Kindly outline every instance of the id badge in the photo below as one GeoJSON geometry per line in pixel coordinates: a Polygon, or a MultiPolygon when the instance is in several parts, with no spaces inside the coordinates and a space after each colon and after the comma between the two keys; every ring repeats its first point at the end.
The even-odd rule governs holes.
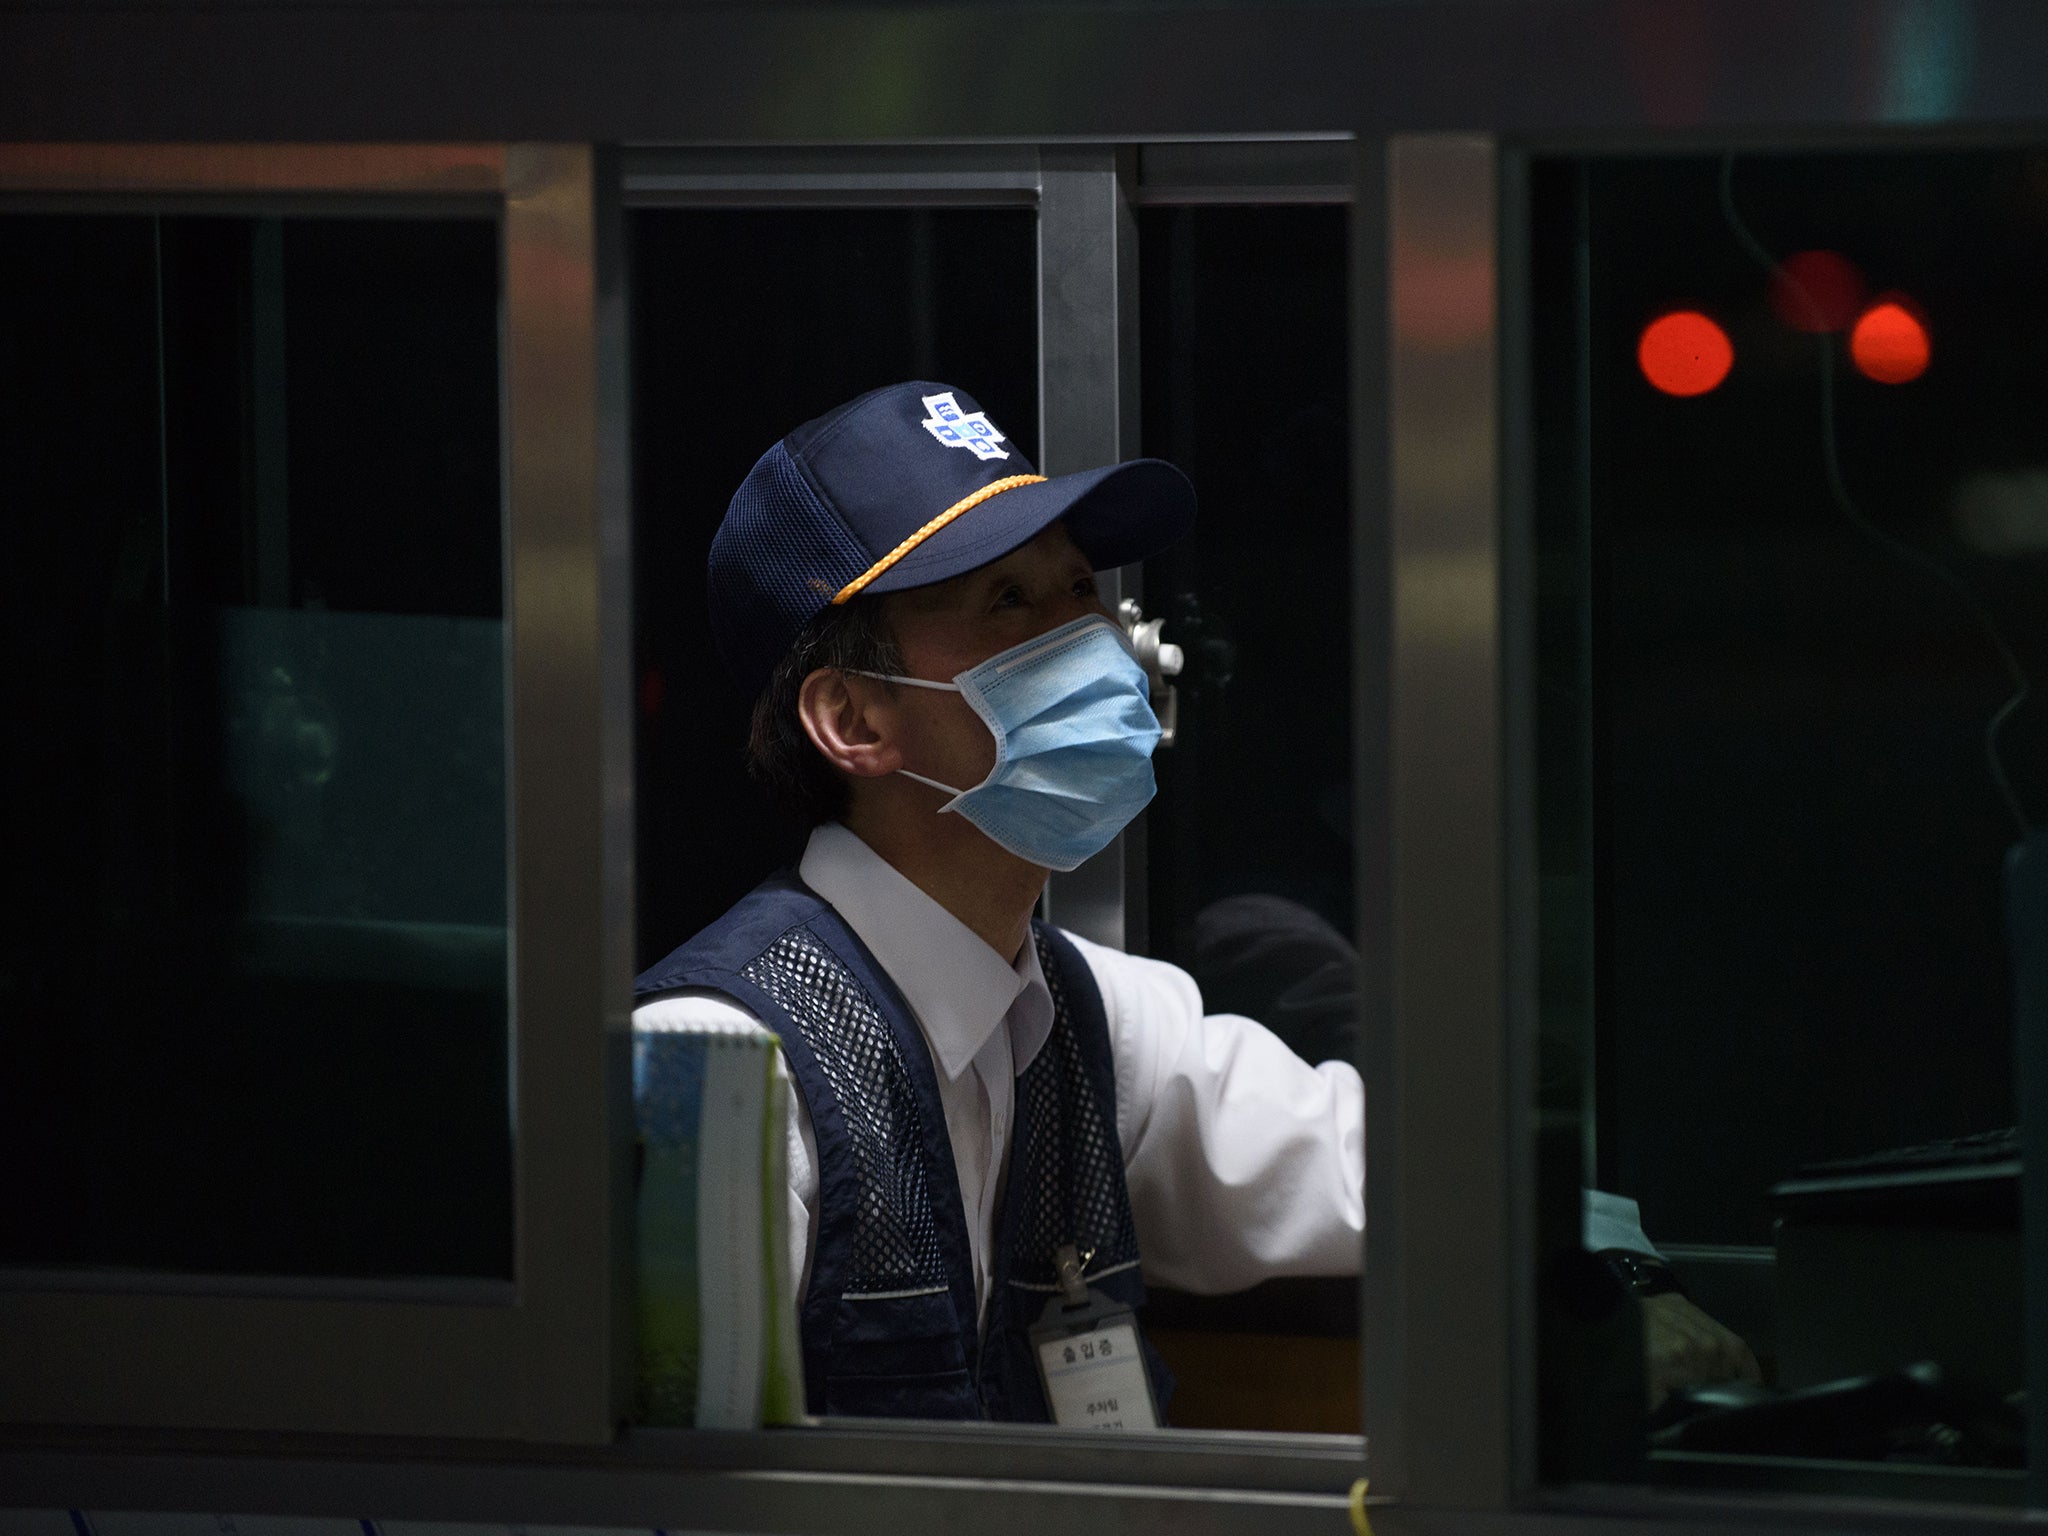
{"type": "Polygon", "coordinates": [[[1079,1282],[1079,1264],[1066,1262],[1070,1249],[1061,1252],[1062,1291],[1049,1302],[1029,1334],[1052,1418],[1058,1426],[1109,1431],[1151,1430],[1160,1426],[1132,1309],[1079,1282]]]}

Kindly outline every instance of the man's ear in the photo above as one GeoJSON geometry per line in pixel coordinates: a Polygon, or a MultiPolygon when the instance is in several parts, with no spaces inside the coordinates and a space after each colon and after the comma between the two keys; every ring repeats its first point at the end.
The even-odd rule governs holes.
{"type": "Polygon", "coordinates": [[[887,695],[883,684],[863,678],[851,678],[838,668],[820,668],[810,673],[802,683],[798,698],[798,716],[809,739],[832,767],[852,777],[881,777],[895,772],[902,764],[902,754],[886,730],[886,707],[876,712],[873,706],[885,706],[887,695]]]}

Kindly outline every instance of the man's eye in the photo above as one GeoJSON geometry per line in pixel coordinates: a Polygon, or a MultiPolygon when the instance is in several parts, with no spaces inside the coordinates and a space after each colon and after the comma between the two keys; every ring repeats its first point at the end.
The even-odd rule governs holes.
{"type": "Polygon", "coordinates": [[[1026,600],[1021,586],[1013,583],[1004,587],[995,598],[994,606],[999,608],[1021,606],[1026,600]]]}
{"type": "Polygon", "coordinates": [[[1094,598],[1099,590],[1096,579],[1092,573],[1075,581],[1073,588],[1074,596],[1085,598],[1094,598]]]}

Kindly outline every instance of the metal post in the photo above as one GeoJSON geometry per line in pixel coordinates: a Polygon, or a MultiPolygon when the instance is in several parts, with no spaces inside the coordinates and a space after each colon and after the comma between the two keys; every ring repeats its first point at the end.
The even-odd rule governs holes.
{"type": "MultiPolygon", "coordinates": [[[[1377,689],[1387,710],[1385,844],[1363,872],[1365,925],[1380,911],[1391,921],[1391,949],[1366,961],[1391,1011],[1368,1032],[1368,1188],[1364,1385],[1373,1487],[1411,1504],[1504,1509],[1512,1493],[1513,1382],[1510,1078],[1506,1045],[1500,585],[1496,149],[1487,138],[1430,135],[1390,141],[1384,188],[1368,187],[1360,208],[1385,207],[1386,332],[1365,319],[1361,340],[1384,343],[1387,426],[1384,459],[1361,454],[1360,465],[1387,464],[1386,523],[1375,572],[1374,493],[1364,492],[1362,575],[1388,584],[1359,594],[1362,611],[1391,602],[1383,654],[1365,644],[1360,717],[1369,721],[1377,689]]],[[[1354,408],[1365,423],[1381,402],[1372,387],[1360,389],[1354,408]]],[[[1369,794],[1375,753],[1360,754],[1369,794]]],[[[1380,295],[1361,280],[1361,305],[1380,295]]],[[[1375,236],[1367,215],[1360,242],[1375,236]]]]}
{"type": "MultiPolygon", "coordinates": [[[[1137,341],[1137,246],[1130,192],[1137,167],[1133,148],[1070,148],[1046,148],[1041,157],[1039,294],[1041,473],[1059,475],[1135,457],[1139,451],[1137,341]]],[[[1108,848],[1071,874],[1052,876],[1045,906],[1051,921],[1117,949],[1143,946],[1143,819],[1108,848]]],[[[1138,596],[1138,569],[1103,574],[1103,599],[1113,608],[1122,596],[1138,596]]]]}
{"type": "Polygon", "coordinates": [[[508,620],[514,869],[513,982],[521,1033],[515,1107],[519,1233],[517,1263],[534,1389],[519,1429],[527,1436],[570,1442],[607,1440],[630,1403],[630,1379],[621,1379],[631,1324],[617,1309],[631,1255],[620,1222],[625,1184],[619,1138],[630,1135],[629,1024],[630,865],[625,858],[627,743],[625,630],[629,555],[621,534],[624,454],[600,429],[600,396],[623,399],[614,355],[611,379],[600,374],[600,323],[619,326],[616,274],[601,276],[593,152],[588,146],[515,145],[506,154],[505,252],[508,481],[508,620]],[[546,1226],[524,1218],[545,1210],[546,1226]]]}

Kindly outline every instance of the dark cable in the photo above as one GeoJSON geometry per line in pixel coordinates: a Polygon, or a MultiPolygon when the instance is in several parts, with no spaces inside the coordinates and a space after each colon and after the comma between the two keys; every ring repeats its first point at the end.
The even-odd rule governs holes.
{"type": "Polygon", "coordinates": [[[2015,691],[1989,718],[1983,735],[1988,771],[2023,839],[2032,829],[1999,754],[1999,736],[2007,722],[2029,700],[2031,689],[2029,677],[1974,592],[1954,571],[1918,547],[1878,527],[1859,511],[1846,488],[1837,447],[1833,338],[1823,322],[1821,308],[1808,289],[1755,238],[1735,207],[1732,190],[1734,154],[1723,156],[1719,185],[1721,210],[1741,246],[1775,279],[1783,283],[1815,318],[1820,368],[1822,455],[1825,476],[1834,506],[1853,527],[1883,550],[1933,575],[1961,600],[2002,663],[2015,691]]]}

